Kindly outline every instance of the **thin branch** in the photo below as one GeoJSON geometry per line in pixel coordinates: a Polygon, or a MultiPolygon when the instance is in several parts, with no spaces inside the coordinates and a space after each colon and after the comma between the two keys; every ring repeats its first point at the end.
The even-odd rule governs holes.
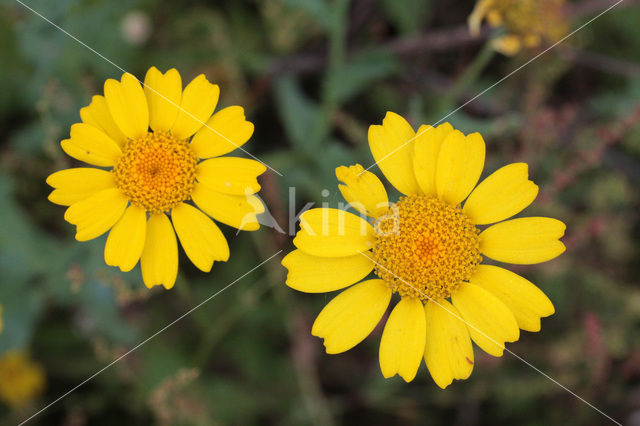
{"type": "MultiPolygon", "coordinates": [[[[615,3],[611,0],[586,0],[576,4],[573,3],[567,6],[567,14],[573,19],[578,19],[594,13],[600,12],[615,3]]],[[[621,5],[628,6],[640,4],[640,0],[625,0],[623,4],[621,5]]]]}
{"type": "MultiPolygon", "coordinates": [[[[399,55],[404,55],[446,50],[456,47],[479,44],[487,38],[491,31],[486,27],[478,37],[471,36],[466,24],[452,28],[440,29],[417,35],[399,38],[377,46],[379,49],[399,55]]],[[[283,59],[274,63],[271,68],[270,73],[273,77],[284,73],[304,73],[313,72],[324,68],[327,62],[327,53],[308,53],[283,59]]],[[[348,56],[352,56],[368,48],[352,49],[348,52],[348,56]]]]}
{"type": "Polygon", "coordinates": [[[608,73],[612,73],[631,78],[640,78],[640,65],[632,62],[622,60],[598,53],[581,50],[567,45],[560,47],[557,52],[561,57],[574,63],[580,65],[608,73]]]}
{"type": "Polygon", "coordinates": [[[460,47],[468,45],[479,44],[487,38],[491,31],[489,28],[485,28],[477,37],[470,35],[468,26],[466,24],[451,28],[437,30],[414,36],[399,38],[383,45],[384,49],[400,55],[407,54],[412,54],[430,51],[440,51],[449,49],[455,47],[460,47]]]}

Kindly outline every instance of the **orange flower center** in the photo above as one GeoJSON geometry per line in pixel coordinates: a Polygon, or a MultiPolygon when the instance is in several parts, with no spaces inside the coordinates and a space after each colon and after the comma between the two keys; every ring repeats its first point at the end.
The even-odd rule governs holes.
{"type": "Polygon", "coordinates": [[[376,264],[375,273],[389,285],[391,289],[403,296],[417,297],[423,300],[447,298],[455,291],[461,282],[469,279],[482,259],[479,249],[479,231],[462,211],[460,207],[452,206],[436,199],[420,195],[413,195],[401,198],[397,203],[389,208],[386,214],[378,218],[375,224],[377,237],[373,250],[373,257],[376,264]]]}
{"type": "Polygon", "coordinates": [[[189,199],[195,184],[196,168],[198,157],[191,148],[187,140],[181,140],[168,133],[158,133],[150,132],[143,136],[130,140],[125,144],[122,155],[113,169],[116,184],[130,200],[132,204],[139,206],[153,214],[170,210],[181,202],[189,199]]]}

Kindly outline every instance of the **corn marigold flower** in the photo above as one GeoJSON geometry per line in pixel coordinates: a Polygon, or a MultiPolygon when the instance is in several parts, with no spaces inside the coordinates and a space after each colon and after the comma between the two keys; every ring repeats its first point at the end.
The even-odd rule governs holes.
{"type": "Polygon", "coordinates": [[[265,171],[265,165],[251,159],[222,156],[249,141],[254,129],[253,124],[245,119],[243,107],[231,106],[214,113],[219,98],[219,87],[200,74],[183,89],[180,74],[174,68],[163,74],[153,66],[147,72],[143,88],[133,75],[125,73],[119,81],[110,78],[104,84],[104,96],[95,95],[91,103],[80,111],[82,122],[71,126],[70,138],[61,142],[62,149],[71,157],[97,167],[72,168],[54,173],[47,178],[47,183],[54,188],[48,199],[54,203],[66,206],[65,220],[77,226],[76,239],[82,241],[93,239],[109,231],[104,251],[105,263],[129,272],[140,261],[143,280],[147,287],[162,285],[168,289],[174,285],[178,269],[178,239],[187,255],[197,268],[209,272],[214,261],[226,261],[229,257],[228,243],[218,226],[209,217],[240,230],[258,230],[257,214],[264,212],[264,206],[256,194],[260,188],[257,177],[265,171]]]}
{"type": "Polygon", "coordinates": [[[0,357],[0,399],[12,408],[19,409],[23,407],[39,396],[44,391],[45,383],[45,376],[43,368],[38,364],[34,363],[25,352],[13,350],[10,350],[0,357]]]}
{"type": "Polygon", "coordinates": [[[528,217],[506,220],[526,208],[537,196],[538,188],[528,177],[528,166],[523,163],[510,164],[497,170],[476,186],[484,167],[485,145],[480,133],[465,135],[446,123],[435,128],[423,125],[416,133],[405,119],[389,111],[381,124],[370,126],[368,136],[370,149],[382,172],[393,186],[403,194],[396,203],[390,203],[383,183],[359,164],[335,169],[342,195],[364,218],[344,210],[325,208],[310,209],[301,215],[301,228],[293,241],[296,248],[281,261],[288,271],[286,284],[293,289],[310,293],[329,292],[346,288],[325,306],[313,324],[312,334],[323,338],[327,353],[334,354],[350,350],[371,333],[388,309],[393,292],[400,296],[385,325],[380,343],[379,358],[382,374],[387,378],[399,374],[407,383],[415,378],[422,358],[437,385],[444,389],[455,379],[468,379],[474,364],[472,341],[489,355],[502,356],[505,343],[519,340],[519,330],[540,331],[540,318],[554,314],[554,306],[541,290],[524,278],[502,267],[483,264],[483,256],[502,262],[518,264],[535,264],[553,259],[566,249],[560,240],[566,225],[555,219],[544,217],[528,217]],[[365,280],[372,270],[377,277],[365,280]]]}
{"type": "Polygon", "coordinates": [[[469,26],[471,33],[475,35],[479,34],[482,21],[486,19],[489,25],[494,28],[503,26],[507,33],[493,41],[494,49],[508,56],[516,54],[524,47],[538,47],[543,41],[552,43],[562,38],[567,32],[568,26],[564,11],[564,0],[479,0],[468,19],[469,26]]]}

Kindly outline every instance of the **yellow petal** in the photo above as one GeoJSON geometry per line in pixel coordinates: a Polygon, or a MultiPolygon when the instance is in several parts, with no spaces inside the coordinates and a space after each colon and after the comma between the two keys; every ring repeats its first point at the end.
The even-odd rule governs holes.
{"type": "MultiPolygon", "coordinates": [[[[502,14],[499,10],[493,9],[489,9],[486,15],[486,17],[487,21],[491,27],[495,28],[503,24],[504,23],[504,19],[502,14]]],[[[489,2],[493,2],[495,0],[488,0],[489,2]]]]}
{"type": "Polygon", "coordinates": [[[485,144],[482,137],[479,133],[474,133],[465,137],[460,131],[454,130],[444,140],[439,152],[436,173],[436,187],[438,198],[452,205],[459,204],[467,197],[478,181],[483,169],[485,156],[485,144]]]}
{"type": "MultiPolygon", "coordinates": [[[[0,377],[2,377],[2,381],[0,381],[0,396],[6,411],[23,412],[37,400],[41,397],[45,389],[45,371],[42,365],[33,361],[29,353],[25,349],[10,348],[4,349],[0,361],[0,377]]],[[[12,326],[10,330],[13,333],[19,333],[20,328],[19,321],[10,321],[8,325],[12,326]]],[[[3,346],[10,346],[10,340],[16,339],[10,335],[5,338],[3,335],[3,346]]]]}
{"type": "Polygon", "coordinates": [[[198,164],[196,173],[198,181],[204,185],[216,191],[229,194],[242,195],[257,193],[261,188],[256,178],[266,171],[266,167],[261,163],[251,159],[232,157],[221,157],[209,159],[198,164]]]}
{"type": "Polygon", "coordinates": [[[300,217],[300,229],[293,241],[294,245],[308,254],[323,257],[343,257],[360,253],[372,248],[375,241],[375,232],[372,226],[365,220],[353,214],[343,210],[328,208],[316,208],[304,212],[300,217]]]}
{"type": "Polygon", "coordinates": [[[209,119],[213,113],[217,104],[219,96],[219,87],[209,82],[203,74],[200,74],[187,85],[182,94],[181,107],[176,119],[171,129],[172,134],[181,139],[187,139],[199,130],[209,119]]]}
{"type": "Polygon", "coordinates": [[[164,74],[160,72],[157,68],[151,67],[147,72],[144,83],[144,91],[148,105],[149,111],[149,125],[155,132],[160,132],[169,130],[176,120],[181,102],[182,94],[182,81],[179,73],[174,67],[164,74]]]}
{"type": "Polygon", "coordinates": [[[520,36],[507,34],[501,37],[497,38],[492,41],[493,48],[497,51],[507,56],[511,56],[519,52],[522,47],[522,42],[520,36]]]}
{"type": "Polygon", "coordinates": [[[405,195],[418,194],[419,188],[413,170],[413,149],[415,134],[410,124],[402,117],[392,112],[387,112],[382,124],[369,126],[368,137],[371,152],[379,168],[392,185],[405,195]]]}
{"type": "Polygon", "coordinates": [[[76,239],[79,241],[85,241],[98,237],[108,230],[119,220],[127,205],[128,201],[127,199],[118,188],[111,188],[100,191],[89,197],[72,205],[66,210],[64,218],[70,223],[77,226],[76,239]]]}
{"type": "Polygon", "coordinates": [[[178,253],[176,236],[170,221],[164,213],[152,215],[148,220],[144,247],[141,258],[141,267],[143,279],[146,286],[150,288],[156,285],[162,285],[167,289],[172,288],[177,277],[178,265],[178,253]]]}
{"type": "Polygon", "coordinates": [[[458,289],[451,297],[453,304],[458,310],[462,318],[467,324],[469,333],[473,341],[486,352],[494,356],[502,356],[505,342],[513,342],[519,340],[519,330],[518,325],[512,313],[496,296],[476,285],[468,283],[462,283],[458,289]]]}
{"type": "Polygon", "coordinates": [[[470,217],[473,222],[480,225],[495,223],[508,218],[518,213],[531,204],[538,194],[538,186],[528,179],[528,166],[524,163],[513,163],[498,169],[479,184],[473,191],[465,203],[463,210],[466,215],[470,217]]]}
{"type": "Polygon", "coordinates": [[[123,146],[127,139],[126,135],[122,132],[113,119],[109,111],[108,106],[104,97],[99,95],[92,96],[92,102],[88,106],[81,109],[80,114],[81,118],[84,123],[92,125],[98,128],[104,132],[121,147],[123,146]]]}
{"type": "Polygon", "coordinates": [[[309,255],[301,250],[294,250],[282,259],[282,264],[288,271],[286,285],[296,290],[309,293],[319,293],[335,291],[346,287],[359,281],[367,276],[374,269],[374,263],[369,257],[362,254],[356,254],[351,256],[330,258],[309,255]]]}
{"type": "Polygon", "coordinates": [[[103,132],[99,129],[89,124],[81,123],[76,123],[71,126],[71,138],[61,141],[61,147],[68,155],[78,160],[94,165],[104,167],[113,166],[120,155],[121,151],[117,143],[110,138],[103,132]]]}
{"type": "Polygon", "coordinates": [[[94,168],[72,168],[53,173],[47,178],[46,183],[56,189],[47,197],[52,203],[68,206],[87,198],[97,192],[106,189],[115,187],[115,183],[112,173],[102,170],[94,168]]]}
{"type": "Polygon", "coordinates": [[[264,206],[259,198],[254,195],[246,195],[244,196],[225,194],[213,190],[201,184],[197,184],[191,195],[193,200],[197,206],[214,219],[225,224],[241,230],[252,231],[259,229],[260,225],[257,218],[257,215],[264,212],[264,206]]]}
{"type": "Polygon", "coordinates": [[[199,210],[192,206],[184,203],[182,203],[171,210],[171,215],[176,233],[185,252],[194,265],[203,271],[208,272],[210,271],[214,261],[227,261],[229,257],[229,248],[226,239],[219,228],[212,220],[199,210]]]}
{"type": "Polygon", "coordinates": [[[556,257],[565,251],[565,245],[557,239],[563,236],[566,226],[560,221],[556,219],[543,217],[529,217],[509,220],[493,225],[486,229],[479,235],[481,253],[497,261],[518,264],[533,264],[547,261],[556,257]]]}
{"type": "Polygon", "coordinates": [[[149,118],[149,112],[144,92],[138,80],[132,74],[126,73],[122,75],[121,82],[113,79],[108,79],[105,83],[104,89],[105,97],[109,110],[114,121],[123,133],[129,138],[134,138],[143,136],[148,132],[149,118]]]}
{"type": "Polygon", "coordinates": [[[471,278],[470,282],[484,288],[500,299],[512,312],[520,328],[524,330],[535,332],[540,331],[540,318],[552,315],[555,311],[552,303],[542,291],[528,280],[508,270],[493,265],[479,265],[471,278]]]}
{"type": "Polygon", "coordinates": [[[415,377],[425,351],[426,333],[426,325],[424,309],[421,301],[416,298],[402,298],[392,311],[387,321],[382,335],[379,354],[381,370],[384,377],[389,378],[398,373],[406,382],[412,381],[415,377]]]}
{"type": "Polygon", "coordinates": [[[313,335],[324,339],[324,344],[327,353],[332,354],[344,352],[354,347],[370,334],[381,319],[389,304],[392,293],[389,287],[381,279],[372,279],[355,285],[343,291],[330,301],[319,314],[314,323],[312,329],[313,335]]]}
{"type": "Polygon", "coordinates": [[[463,380],[468,378],[473,370],[474,362],[473,350],[467,326],[461,319],[459,311],[446,300],[442,299],[436,302],[430,301],[425,305],[426,327],[426,340],[424,356],[426,365],[432,377],[438,386],[444,389],[455,379],[463,380]]]}
{"type": "Polygon", "coordinates": [[[243,108],[239,106],[232,106],[221,110],[213,115],[207,122],[195,135],[192,140],[191,146],[200,158],[208,158],[220,156],[230,152],[241,146],[247,142],[253,134],[254,128],[253,123],[246,121],[243,108]]]}
{"type": "Polygon", "coordinates": [[[472,36],[477,37],[480,33],[481,25],[491,0],[479,0],[476,4],[472,12],[469,16],[467,21],[470,32],[472,36]]]}
{"type": "Polygon", "coordinates": [[[433,198],[437,195],[436,188],[436,174],[437,162],[441,146],[445,138],[453,131],[453,127],[448,123],[444,123],[435,128],[427,125],[421,126],[416,134],[414,149],[413,163],[415,176],[418,183],[423,194],[433,198]]]}
{"type": "Polygon", "coordinates": [[[364,170],[360,163],[349,167],[343,166],[336,168],[336,176],[338,180],[344,183],[338,186],[344,198],[348,202],[357,210],[362,213],[375,218],[383,214],[388,208],[388,199],[386,191],[382,183],[375,174],[364,170]]]}
{"type": "Polygon", "coordinates": [[[146,213],[144,209],[137,206],[131,205],[125,211],[121,218],[113,227],[110,232],[106,242],[104,256],[106,264],[120,268],[124,273],[134,268],[141,256],[145,242],[146,232],[146,213]]]}

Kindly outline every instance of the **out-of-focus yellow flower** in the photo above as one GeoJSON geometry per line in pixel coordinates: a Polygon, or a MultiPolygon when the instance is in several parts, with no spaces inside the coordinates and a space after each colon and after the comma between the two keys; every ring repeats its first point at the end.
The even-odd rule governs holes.
{"type": "Polygon", "coordinates": [[[491,27],[504,27],[506,34],[494,40],[493,43],[496,50],[506,55],[514,55],[524,47],[537,47],[544,41],[553,43],[563,37],[567,32],[568,26],[564,11],[564,0],[479,0],[469,18],[468,22],[471,33],[475,35],[479,34],[482,21],[486,19],[491,27]]]}
{"type": "Polygon", "coordinates": [[[21,351],[7,351],[0,359],[0,399],[12,408],[21,408],[37,397],[43,392],[45,385],[45,376],[43,368],[39,365],[30,360],[29,356],[25,353],[21,351]]]}

